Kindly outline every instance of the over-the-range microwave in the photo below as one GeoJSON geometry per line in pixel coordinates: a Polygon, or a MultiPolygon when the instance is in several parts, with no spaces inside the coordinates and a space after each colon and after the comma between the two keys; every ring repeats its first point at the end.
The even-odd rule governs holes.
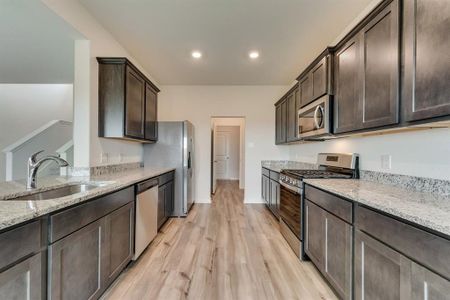
{"type": "Polygon", "coordinates": [[[298,126],[297,130],[298,138],[305,140],[317,140],[324,139],[332,137],[332,99],[330,95],[326,95],[322,97],[303,107],[298,110],[298,126]]]}

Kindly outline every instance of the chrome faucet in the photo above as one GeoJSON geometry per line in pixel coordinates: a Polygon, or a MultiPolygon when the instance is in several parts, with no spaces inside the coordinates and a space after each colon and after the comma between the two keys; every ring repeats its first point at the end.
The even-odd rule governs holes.
{"type": "Polygon", "coordinates": [[[37,172],[39,168],[45,161],[49,161],[50,160],[56,162],[60,167],[64,167],[69,166],[68,162],[58,156],[49,155],[37,160],[37,156],[45,150],[41,150],[31,155],[28,160],[27,171],[27,189],[35,189],[36,187],[36,178],[37,172]]]}

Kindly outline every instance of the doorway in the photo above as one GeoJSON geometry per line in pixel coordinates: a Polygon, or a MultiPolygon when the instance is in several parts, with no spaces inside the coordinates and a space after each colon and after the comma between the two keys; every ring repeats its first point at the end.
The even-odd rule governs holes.
{"type": "Polygon", "coordinates": [[[244,188],[244,167],[245,153],[244,148],[245,118],[241,117],[211,117],[211,194],[215,194],[217,187],[217,182],[221,180],[234,181],[238,181],[240,190],[244,188]]]}

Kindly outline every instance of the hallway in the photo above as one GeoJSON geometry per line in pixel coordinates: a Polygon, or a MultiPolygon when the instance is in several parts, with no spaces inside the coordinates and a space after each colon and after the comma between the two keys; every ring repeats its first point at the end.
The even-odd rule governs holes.
{"type": "Polygon", "coordinates": [[[303,263],[298,260],[278,230],[278,225],[269,211],[261,204],[243,205],[243,190],[239,190],[237,181],[218,181],[218,187],[211,204],[195,204],[188,217],[184,219],[170,219],[138,262],[127,269],[105,295],[103,299],[259,299],[337,299],[311,263],[303,263]]]}

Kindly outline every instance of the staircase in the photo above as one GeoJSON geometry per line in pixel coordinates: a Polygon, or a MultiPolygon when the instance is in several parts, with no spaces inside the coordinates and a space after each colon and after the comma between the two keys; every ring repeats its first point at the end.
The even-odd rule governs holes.
{"type": "MultiPolygon", "coordinates": [[[[30,155],[40,150],[45,150],[44,154],[58,154],[69,162],[70,165],[73,165],[73,126],[72,122],[60,120],[53,120],[10,145],[2,150],[5,156],[5,166],[2,172],[5,172],[7,181],[26,178],[27,174],[27,162],[30,155]]],[[[39,176],[52,175],[60,175],[60,169],[55,163],[48,162],[39,169],[39,176]]],[[[65,175],[68,170],[61,170],[65,175]]]]}

